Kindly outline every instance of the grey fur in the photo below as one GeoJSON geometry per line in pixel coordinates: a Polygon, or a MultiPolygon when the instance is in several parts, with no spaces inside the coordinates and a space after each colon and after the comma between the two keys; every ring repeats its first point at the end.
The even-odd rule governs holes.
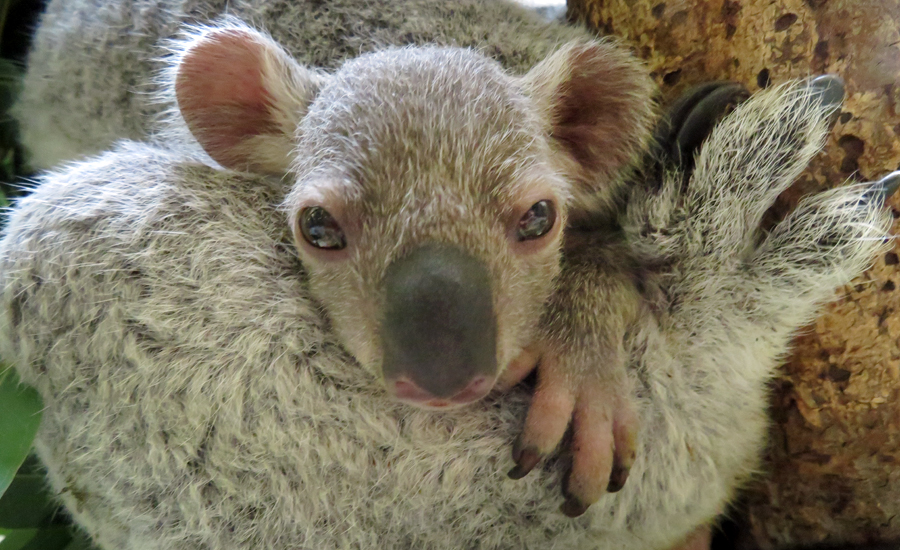
{"type": "Polygon", "coordinates": [[[659,191],[637,187],[623,218],[625,241],[642,277],[647,310],[625,341],[629,380],[635,389],[642,429],[631,479],[620,493],[605,496],[581,519],[572,521],[556,512],[560,463],[554,462],[520,481],[505,480],[503,452],[519,431],[529,397],[521,388],[461,410],[438,414],[398,405],[386,397],[377,379],[345,353],[309,288],[309,279],[278,209],[289,189],[274,180],[212,169],[185,152],[134,143],[44,176],[32,195],[16,204],[0,247],[0,352],[44,397],[46,408],[36,448],[50,470],[52,484],[79,523],[108,549],[369,548],[585,548],[644,550],[668,548],[717,514],[755,467],[765,432],[766,384],[796,329],[883,250],[891,218],[867,185],[848,186],[808,199],[769,235],[759,235],[760,216],[814,155],[825,136],[829,113],[798,83],[763,90],[724,119],[702,149],[687,187],[681,173],[667,173],[659,191]]]}

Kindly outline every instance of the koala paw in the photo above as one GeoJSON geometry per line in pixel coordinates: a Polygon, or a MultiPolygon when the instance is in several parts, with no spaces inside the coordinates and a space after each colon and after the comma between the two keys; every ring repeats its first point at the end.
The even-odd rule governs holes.
{"type": "MultiPolygon", "coordinates": [[[[523,432],[514,444],[513,457],[516,464],[508,474],[511,479],[520,479],[532,470],[539,462],[558,448],[571,424],[571,436],[568,450],[571,455],[571,466],[563,491],[565,500],[560,510],[569,517],[579,517],[606,492],[616,492],[624,486],[635,459],[638,418],[630,397],[632,392],[622,369],[614,369],[623,373],[620,381],[599,374],[611,372],[608,368],[597,369],[593,372],[573,372],[566,361],[552,354],[544,354],[538,366],[538,383],[527,416],[523,432]]],[[[533,351],[527,351],[529,359],[536,356],[533,351]]]]}

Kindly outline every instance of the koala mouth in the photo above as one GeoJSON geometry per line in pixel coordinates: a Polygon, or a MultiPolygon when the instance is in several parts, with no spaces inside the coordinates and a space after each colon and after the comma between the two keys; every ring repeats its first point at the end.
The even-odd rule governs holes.
{"type": "Polygon", "coordinates": [[[427,391],[422,389],[411,380],[404,378],[396,379],[389,384],[390,391],[397,400],[423,408],[436,409],[447,409],[460,407],[484,398],[494,387],[495,379],[484,376],[476,376],[464,389],[448,398],[437,398],[427,391]]]}

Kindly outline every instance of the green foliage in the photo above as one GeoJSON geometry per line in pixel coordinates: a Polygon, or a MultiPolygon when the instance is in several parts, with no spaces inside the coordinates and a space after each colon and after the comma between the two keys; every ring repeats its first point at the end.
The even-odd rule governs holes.
{"type": "Polygon", "coordinates": [[[0,32],[5,28],[7,16],[11,7],[19,0],[0,0],[0,32]]]}
{"type": "Polygon", "coordinates": [[[49,526],[57,515],[58,506],[52,501],[50,492],[47,487],[47,480],[41,473],[24,475],[20,472],[13,480],[9,487],[0,500],[0,528],[13,529],[23,529],[49,526]]]}
{"type": "Polygon", "coordinates": [[[0,536],[5,537],[0,543],[0,549],[5,550],[19,550],[25,547],[34,538],[37,533],[37,529],[7,530],[0,529],[0,536]]]}
{"type": "Polygon", "coordinates": [[[27,457],[40,423],[42,406],[41,400],[35,389],[20,385],[13,370],[6,368],[0,375],[0,443],[0,496],[5,492],[14,478],[17,471],[27,457]]]}
{"type": "MultiPolygon", "coordinates": [[[[23,156],[21,147],[18,141],[18,126],[16,122],[8,113],[20,90],[22,75],[22,70],[15,62],[0,58],[0,182],[9,183],[13,182],[28,169],[23,165],[23,156]]],[[[0,191],[4,191],[1,186],[0,191]]]]}
{"type": "Polygon", "coordinates": [[[0,542],[0,550],[96,550],[86,535],[68,526],[55,526],[47,528],[39,529],[35,528],[27,529],[0,529],[0,537],[4,537],[0,542]]]}
{"type": "MultiPolygon", "coordinates": [[[[23,69],[20,63],[7,58],[0,58],[0,185],[0,191],[4,191],[3,204],[14,188],[8,186],[20,176],[27,173],[29,169],[25,166],[23,150],[18,140],[18,126],[16,122],[9,114],[10,109],[20,93],[23,74],[23,69]]],[[[0,40],[6,51],[8,43],[16,38],[15,29],[15,20],[9,19],[11,24],[7,25],[11,9],[19,4],[26,5],[37,2],[33,0],[0,0],[0,39],[7,38],[7,40],[0,40]]]]}
{"type": "MultiPolygon", "coordinates": [[[[0,550],[64,550],[72,540],[72,535],[68,527],[55,527],[47,529],[19,529],[6,531],[4,540],[0,544],[0,550]]],[[[4,530],[0,530],[0,534],[4,534],[4,530]]]]}
{"type": "Polygon", "coordinates": [[[76,541],[68,517],[61,513],[59,505],[53,500],[44,472],[36,458],[29,453],[41,419],[42,402],[35,389],[20,384],[13,370],[4,367],[0,373],[0,496],[0,550],[64,550],[71,546],[72,550],[91,548],[85,538],[76,541]],[[83,546],[72,546],[77,542],[83,546]]]}
{"type": "Polygon", "coordinates": [[[41,399],[34,389],[20,384],[13,370],[8,368],[0,372],[0,496],[0,550],[93,550],[86,536],[74,530],[70,519],[54,499],[46,478],[46,473],[35,456],[29,453],[40,422],[42,405],[41,399]]]}
{"type": "Polygon", "coordinates": [[[73,529],[70,519],[54,499],[46,478],[46,473],[35,456],[29,453],[41,419],[42,402],[36,390],[21,384],[12,369],[0,366],[0,540],[0,550],[92,550],[91,542],[82,534],[73,529]]]}

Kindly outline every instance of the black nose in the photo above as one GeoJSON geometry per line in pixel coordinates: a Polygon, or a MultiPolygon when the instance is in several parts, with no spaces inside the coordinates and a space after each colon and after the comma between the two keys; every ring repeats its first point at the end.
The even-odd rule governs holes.
{"type": "Polygon", "coordinates": [[[383,371],[386,380],[407,379],[435,397],[444,398],[458,394],[476,378],[484,376],[492,378],[496,375],[496,326],[489,273],[484,263],[455,247],[444,245],[426,245],[390,264],[384,279],[385,303],[381,334],[384,353],[383,371]]]}

